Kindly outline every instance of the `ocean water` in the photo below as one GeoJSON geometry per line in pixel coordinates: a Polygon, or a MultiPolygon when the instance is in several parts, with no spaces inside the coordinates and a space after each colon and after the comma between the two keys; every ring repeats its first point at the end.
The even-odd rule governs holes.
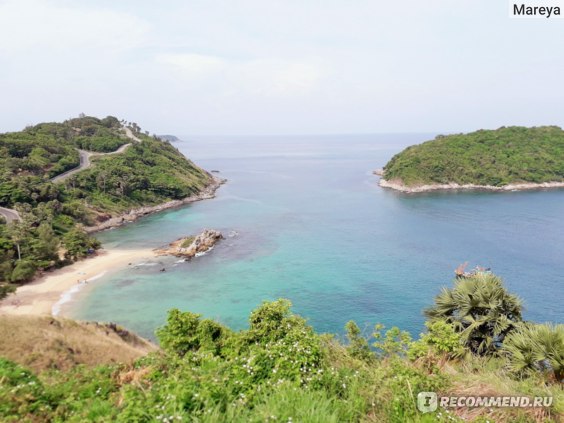
{"type": "Polygon", "coordinates": [[[379,188],[372,170],[382,166],[403,147],[433,138],[433,134],[381,134],[373,135],[297,137],[187,137],[175,146],[205,169],[218,171],[229,182],[220,188],[216,198],[144,218],[133,224],[98,235],[105,246],[125,248],[156,247],[206,228],[220,229],[227,237],[212,252],[184,263],[175,258],[159,258],[150,263],[103,276],[63,306],[63,312],[76,318],[117,322],[152,339],[155,328],[165,323],[167,310],[174,307],[199,313],[236,329],[246,327],[249,313],[264,300],[290,298],[296,312],[307,318],[317,331],[342,333],[346,321],[355,320],[368,335],[376,322],[398,326],[416,335],[423,330],[423,309],[430,305],[442,286],[451,286],[454,268],[462,262],[489,267],[505,279],[507,286],[525,300],[525,317],[534,321],[564,321],[564,190],[497,193],[476,192],[406,195],[379,188]]]}

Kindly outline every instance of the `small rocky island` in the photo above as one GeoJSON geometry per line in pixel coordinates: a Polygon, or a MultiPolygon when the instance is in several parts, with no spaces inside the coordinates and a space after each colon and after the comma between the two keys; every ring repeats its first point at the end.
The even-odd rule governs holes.
{"type": "Polygon", "coordinates": [[[157,255],[170,255],[187,258],[191,258],[204,253],[213,248],[218,241],[224,238],[221,232],[213,229],[205,229],[203,232],[196,236],[192,236],[181,238],[171,243],[167,247],[156,249],[155,251],[157,255]]]}
{"type": "Polygon", "coordinates": [[[373,173],[381,177],[380,186],[408,193],[413,193],[440,190],[474,189],[498,191],[556,188],[564,187],[564,131],[557,126],[529,127],[502,127],[496,130],[481,130],[466,134],[440,135],[433,140],[407,148],[393,157],[383,169],[377,170],[373,173]]]}

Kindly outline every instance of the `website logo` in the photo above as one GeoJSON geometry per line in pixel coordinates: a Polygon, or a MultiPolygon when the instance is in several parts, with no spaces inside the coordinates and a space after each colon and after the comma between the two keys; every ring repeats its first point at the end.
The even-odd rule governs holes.
{"type": "Polygon", "coordinates": [[[417,398],[417,406],[420,411],[424,413],[436,411],[438,403],[437,398],[437,394],[434,392],[419,392],[417,398]]]}

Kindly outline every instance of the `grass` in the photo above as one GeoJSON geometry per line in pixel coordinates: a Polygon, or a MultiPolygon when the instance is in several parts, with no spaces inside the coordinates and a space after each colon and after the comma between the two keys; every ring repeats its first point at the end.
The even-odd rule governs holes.
{"type": "MultiPolygon", "coordinates": [[[[507,372],[503,360],[471,357],[457,360],[432,355],[412,361],[399,351],[359,358],[358,352],[329,335],[316,335],[303,319],[290,313],[288,302],[278,301],[264,304],[251,314],[249,330],[235,332],[194,314],[171,311],[166,325],[158,331],[163,348],[151,353],[144,342],[125,333],[100,325],[86,325],[47,317],[1,321],[2,337],[16,330],[25,333],[7,341],[14,344],[26,341],[42,345],[40,352],[46,357],[61,355],[61,346],[51,339],[65,333],[65,347],[85,349],[100,342],[105,345],[80,366],[68,359],[60,366],[63,370],[51,370],[49,365],[32,360],[38,376],[15,364],[0,358],[0,420],[10,422],[86,421],[145,422],[312,422],[419,423],[472,421],[477,423],[556,422],[562,417],[564,398],[561,384],[547,384],[539,378],[515,379],[507,372]],[[448,396],[485,395],[553,396],[554,405],[546,409],[439,409],[435,412],[424,414],[417,410],[416,397],[423,390],[448,396]],[[125,357],[142,356],[130,364],[116,363],[107,355],[121,348],[129,349],[133,343],[134,353],[125,357]],[[109,336],[117,347],[106,342],[109,336]]],[[[21,364],[26,362],[25,356],[33,355],[32,344],[24,344],[11,352],[21,364]]]]}
{"type": "Polygon", "coordinates": [[[489,421],[502,423],[525,422],[541,422],[558,421],[564,413],[564,392],[562,385],[556,384],[548,385],[540,378],[515,379],[507,370],[504,361],[498,358],[487,358],[470,355],[461,360],[447,361],[442,370],[449,378],[451,382],[449,387],[440,393],[441,395],[458,397],[465,396],[502,396],[553,397],[553,404],[551,408],[521,409],[495,408],[453,409],[451,414],[467,421],[489,421]]]}
{"type": "Polygon", "coordinates": [[[182,242],[179,248],[186,248],[190,246],[195,239],[197,237],[193,236],[192,236],[185,238],[182,242]]]}
{"type": "Polygon", "coordinates": [[[157,348],[147,341],[117,326],[94,323],[81,323],[70,320],[44,316],[21,315],[23,316],[0,315],[0,356],[39,372],[50,369],[68,370],[77,365],[82,364],[90,367],[103,364],[118,363],[130,363],[149,352],[157,348]]]}

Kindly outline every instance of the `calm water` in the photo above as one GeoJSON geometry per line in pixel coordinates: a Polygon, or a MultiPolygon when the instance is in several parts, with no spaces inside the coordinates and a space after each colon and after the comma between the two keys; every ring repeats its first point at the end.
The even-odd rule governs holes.
{"type": "Polygon", "coordinates": [[[218,169],[230,181],[219,190],[217,198],[145,218],[137,223],[98,235],[106,247],[154,247],[210,227],[231,235],[207,255],[179,264],[175,258],[160,258],[158,265],[130,269],[100,279],[65,309],[68,314],[81,319],[116,321],[149,337],[165,320],[167,310],[174,307],[203,314],[235,328],[246,327],[248,313],[265,299],[290,298],[296,311],[307,318],[318,331],[342,332],[345,322],[354,318],[368,333],[375,322],[398,326],[417,334],[423,329],[422,309],[431,304],[440,287],[451,285],[454,267],[465,261],[491,268],[505,279],[509,288],[525,300],[527,319],[562,322],[564,315],[564,191],[493,193],[457,193],[408,196],[381,189],[371,171],[384,165],[391,156],[406,146],[432,138],[427,134],[316,137],[188,138],[176,146],[205,169],[218,169]]]}

